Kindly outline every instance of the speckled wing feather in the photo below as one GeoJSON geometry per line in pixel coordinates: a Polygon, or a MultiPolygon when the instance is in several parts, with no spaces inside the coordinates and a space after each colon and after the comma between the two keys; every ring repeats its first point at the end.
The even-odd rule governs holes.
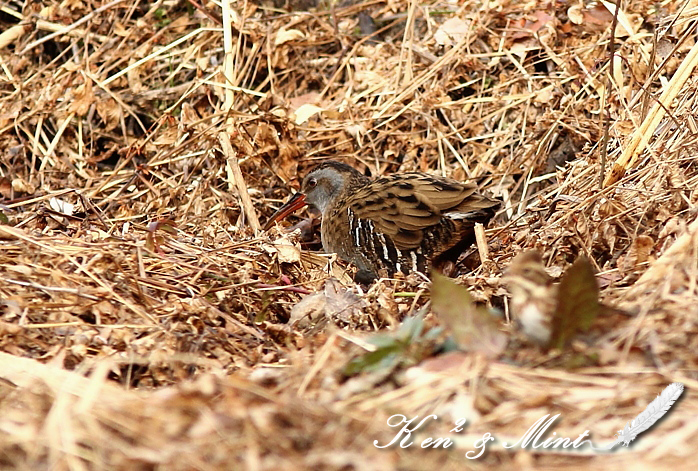
{"type": "Polygon", "coordinates": [[[500,202],[475,194],[476,186],[416,173],[409,173],[380,178],[369,183],[359,184],[340,202],[328,217],[326,240],[342,241],[330,248],[344,258],[353,261],[360,269],[373,272],[385,267],[389,273],[400,271],[407,274],[411,271],[425,272],[431,260],[460,242],[473,236],[472,227],[478,221],[485,222],[491,218],[500,202]],[[334,233],[339,230],[348,231],[343,234],[334,233]]]}
{"type": "MultiPolygon", "coordinates": [[[[391,238],[397,249],[418,249],[423,243],[425,234],[437,226],[445,224],[451,226],[448,220],[467,220],[468,215],[481,209],[490,208],[496,205],[493,201],[475,194],[475,186],[418,173],[408,173],[378,179],[358,190],[348,202],[352,211],[358,218],[372,221],[377,231],[391,238]],[[449,214],[456,215],[452,219],[449,214]]],[[[447,229],[456,230],[455,225],[447,229]]]]}

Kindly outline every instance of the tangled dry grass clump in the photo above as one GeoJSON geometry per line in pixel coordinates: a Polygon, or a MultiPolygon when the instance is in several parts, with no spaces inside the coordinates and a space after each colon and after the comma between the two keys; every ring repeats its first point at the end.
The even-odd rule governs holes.
{"type": "Polygon", "coordinates": [[[647,469],[688,468],[697,457],[698,315],[697,125],[698,1],[623,1],[616,16],[611,2],[515,1],[223,2],[102,0],[31,2],[13,0],[0,4],[0,464],[7,469],[415,469],[510,468],[610,469],[642,463],[647,469]],[[507,312],[507,293],[500,278],[514,256],[527,249],[538,249],[554,278],[582,254],[594,264],[602,301],[618,310],[598,317],[591,333],[574,340],[568,349],[545,351],[525,341],[511,322],[499,322],[508,339],[507,351],[495,358],[443,349],[442,321],[429,310],[429,283],[417,275],[380,281],[364,292],[352,283],[351,268],[331,256],[312,252],[313,220],[301,223],[302,234],[258,230],[313,164],[330,157],[374,175],[416,170],[476,181],[505,204],[486,234],[489,258],[479,262],[477,248],[466,254],[460,281],[480,303],[507,312]],[[588,429],[595,444],[606,443],[672,381],[687,387],[674,409],[632,447],[613,454],[503,448],[544,415],[561,413],[554,431],[573,438],[588,429]],[[385,423],[392,414],[440,417],[407,448],[373,446],[390,442],[397,432],[385,423]],[[486,431],[499,438],[482,458],[470,460],[463,456],[486,431]],[[394,352],[369,367],[360,361],[376,349],[376,333],[394,352]],[[419,449],[426,436],[452,438],[449,449],[419,449]],[[469,420],[463,433],[450,433],[459,417],[469,420]]]}

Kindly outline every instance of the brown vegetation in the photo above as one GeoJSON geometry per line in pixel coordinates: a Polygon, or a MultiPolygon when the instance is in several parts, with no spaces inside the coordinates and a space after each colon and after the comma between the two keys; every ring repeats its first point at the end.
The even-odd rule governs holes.
{"type": "Polygon", "coordinates": [[[421,469],[506,468],[614,469],[641,464],[650,469],[687,468],[697,459],[698,309],[697,131],[698,47],[695,34],[698,2],[626,0],[615,20],[610,2],[541,1],[367,1],[363,3],[223,2],[106,0],[12,1],[0,5],[0,465],[9,469],[421,469]],[[348,265],[313,251],[313,221],[302,223],[303,234],[258,230],[313,164],[329,157],[374,175],[416,170],[476,181],[487,194],[502,198],[505,206],[480,241],[481,264],[475,247],[466,255],[460,281],[477,301],[507,313],[502,274],[516,253],[537,248],[553,279],[582,254],[594,265],[602,300],[620,311],[598,316],[590,333],[578,337],[567,349],[546,351],[526,341],[511,322],[499,322],[509,345],[496,359],[473,352],[442,353],[441,320],[428,309],[429,283],[421,276],[379,281],[366,292],[356,290],[348,265]],[[640,436],[633,447],[607,455],[503,448],[544,415],[561,413],[554,432],[573,439],[588,429],[595,444],[604,445],[672,381],[685,384],[684,395],[662,422],[640,436]],[[411,448],[376,449],[397,434],[385,422],[394,413],[440,417],[414,438],[411,448]],[[376,349],[376,332],[399,347],[385,363],[362,365],[363,353],[376,349]],[[470,461],[463,456],[486,431],[498,438],[484,457],[470,461]],[[447,450],[418,448],[424,437],[450,437],[456,443],[447,450]],[[469,419],[464,432],[450,433],[457,418],[469,419]]]}

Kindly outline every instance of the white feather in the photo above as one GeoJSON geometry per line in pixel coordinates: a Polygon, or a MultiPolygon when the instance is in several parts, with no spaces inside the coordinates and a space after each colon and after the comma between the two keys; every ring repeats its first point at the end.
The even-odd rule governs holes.
{"type": "Polygon", "coordinates": [[[467,219],[471,217],[477,213],[475,212],[467,212],[454,211],[450,212],[444,213],[445,216],[453,220],[462,220],[467,219]]]}
{"type": "Polygon", "coordinates": [[[637,435],[643,432],[649,428],[655,423],[667,412],[682,393],[684,387],[682,383],[672,383],[664,389],[662,393],[649,404],[645,410],[634,419],[626,424],[624,429],[618,431],[617,440],[605,448],[609,450],[621,442],[626,446],[637,437],[637,435]]]}

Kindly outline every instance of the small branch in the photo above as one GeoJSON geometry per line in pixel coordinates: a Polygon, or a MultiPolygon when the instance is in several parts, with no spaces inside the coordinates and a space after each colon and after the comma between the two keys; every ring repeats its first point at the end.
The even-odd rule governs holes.
{"type": "Polygon", "coordinates": [[[79,26],[87,22],[97,15],[123,2],[125,0],[115,0],[96,9],[83,17],[79,20],[61,29],[39,39],[26,46],[20,53],[20,55],[26,54],[30,50],[43,43],[51,40],[59,36],[65,35],[75,29],[79,26]]]}
{"type": "Polygon", "coordinates": [[[479,223],[475,223],[474,230],[476,241],[477,248],[479,253],[480,259],[481,264],[485,263],[489,258],[489,252],[483,224],[479,223]]]}
{"type": "Polygon", "coordinates": [[[292,292],[306,295],[313,293],[306,289],[295,286],[282,286],[263,283],[258,283],[254,286],[259,289],[271,290],[284,291],[292,292]]]}
{"type": "Polygon", "coordinates": [[[698,67],[698,44],[694,44],[663,91],[658,101],[652,108],[645,119],[635,131],[630,142],[623,152],[614,163],[610,173],[606,177],[603,187],[607,187],[622,179],[627,170],[633,168],[640,155],[645,149],[650,140],[654,135],[655,131],[665,116],[671,104],[686,83],[696,67],[698,67]]]}
{"type": "Polygon", "coordinates": [[[251,228],[257,233],[262,229],[258,219],[255,209],[248,192],[248,189],[238,162],[237,153],[233,148],[227,132],[221,131],[219,134],[219,140],[227,160],[227,166],[228,182],[230,187],[235,186],[239,195],[244,214],[251,228]]]}
{"type": "Polygon", "coordinates": [[[607,161],[609,137],[609,131],[611,123],[610,114],[605,111],[611,95],[612,82],[614,75],[614,70],[615,38],[615,34],[618,22],[618,15],[622,0],[617,0],[613,17],[609,42],[609,70],[607,78],[607,83],[604,100],[601,104],[600,114],[603,130],[603,135],[600,146],[600,161],[599,184],[599,188],[603,190],[604,184],[605,169],[607,161]]]}

